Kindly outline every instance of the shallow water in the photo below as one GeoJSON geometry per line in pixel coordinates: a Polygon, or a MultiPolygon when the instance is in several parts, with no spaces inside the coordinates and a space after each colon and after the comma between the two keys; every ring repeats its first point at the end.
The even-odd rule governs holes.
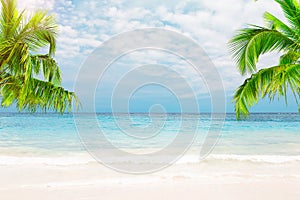
{"type": "MultiPolygon", "coordinates": [[[[212,122],[210,114],[186,114],[182,115],[176,114],[170,114],[166,115],[156,114],[149,116],[146,114],[130,114],[130,116],[122,114],[110,115],[112,114],[98,114],[96,118],[99,124],[92,124],[93,115],[85,114],[76,117],[81,119],[88,132],[96,132],[100,130],[104,133],[105,139],[119,149],[133,153],[145,153],[154,152],[160,149],[169,148],[168,145],[174,141],[179,134],[196,136],[194,141],[184,141],[174,148],[180,148],[187,142],[193,142],[189,152],[179,163],[188,163],[199,162],[199,153],[203,144],[208,134],[216,134],[218,142],[207,160],[227,160],[241,162],[262,162],[273,163],[300,162],[300,114],[280,113],[276,114],[252,114],[248,120],[242,121],[236,121],[234,114],[227,114],[221,130],[214,129],[209,133],[212,124],[222,125],[223,121],[221,116],[212,122]]],[[[81,132],[78,134],[74,120],[73,115],[0,113],[0,142],[1,156],[34,156],[38,157],[50,155],[53,156],[57,155],[62,156],[84,154],[85,150],[80,139],[85,134],[81,132]]],[[[11,157],[6,157],[8,162],[13,162],[11,157]]],[[[77,162],[89,162],[91,159],[83,160],[77,162]]],[[[57,160],[61,163],[64,160],[57,160]]]]}

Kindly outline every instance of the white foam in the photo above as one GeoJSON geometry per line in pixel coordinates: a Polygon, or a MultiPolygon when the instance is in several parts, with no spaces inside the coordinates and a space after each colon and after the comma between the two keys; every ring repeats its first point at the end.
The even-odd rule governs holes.
{"type": "Polygon", "coordinates": [[[0,165],[34,165],[39,164],[50,165],[54,165],[65,166],[72,165],[87,164],[91,162],[95,162],[93,158],[89,157],[80,156],[68,157],[24,157],[6,156],[0,156],[0,165]]]}
{"type": "Polygon", "coordinates": [[[281,163],[295,162],[299,162],[300,160],[300,155],[293,156],[291,155],[234,155],[230,154],[232,155],[212,155],[208,157],[208,159],[212,159],[230,161],[245,161],[256,162],[280,164],[281,163]]]}
{"type": "Polygon", "coordinates": [[[177,164],[188,164],[199,163],[202,161],[208,161],[206,162],[212,161],[216,161],[220,160],[225,161],[247,162],[264,163],[272,163],[277,164],[293,162],[300,162],[300,155],[294,156],[273,155],[244,155],[224,154],[213,154],[211,155],[210,155],[204,159],[200,159],[199,155],[186,155],[179,159],[176,163],[177,164]]]}
{"type": "MultiPolygon", "coordinates": [[[[295,162],[300,162],[300,156],[291,156],[269,155],[244,155],[218,154],[210,155],[206,158],[204,160],[200,160],[199,155],[193,154],[182,156],[175,164],[194,164],[202,162],[216,162],[220,161],[239,162],[269,163],[272,164],[279,164],[295,162]]],[[[86,155],[85,156],[79,155],[78,156],[74,155],[75,156],[68,156],[64,157],[60,156],[54,157],[36,157],[32,156],[28,157],[18,156],[0,156],[0,165],[35,165],[39,164],[46,165],[55,165],[62,166],[77,165],[81,165],[93,163],[97,161],[90,156],[86,155]]],[[[123,158],[112,158],[111,162],[118,163],[125,163],[144,164],[156,162],[160,162],[164,163],[165,161],[163,157],[160,158],[160,160],[148,160],[146,156],[144,160],[134,160],[123,158]]]]}

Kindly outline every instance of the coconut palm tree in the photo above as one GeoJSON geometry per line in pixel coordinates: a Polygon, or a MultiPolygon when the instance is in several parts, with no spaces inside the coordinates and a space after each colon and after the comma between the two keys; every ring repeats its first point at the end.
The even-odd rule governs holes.
{"type": "Polygon", "coordinates": [[[38,11],[31,15],[26,15],[25,11],[18,12],[16,0],[1,0],[2,10],[0,18],[0,92],[2,100],[2,106],[7,107],[15,103],[19,111],[24,110],[35,111],[38,109],[46,110],[48,109],[57,111],[63,113],[67,108],[70,112],[72,106],[72,102],[78,102],[75,94],[64,89],[61,85],[61,72],[59,67],[53,57],[55,53],[56,45],[56,38],[58,30],[55,19],[52,15],[48,15],[46,11],[38,11]],[[43,50],[48,49],[45,55],[37,54],[43,50]]]}
{"type": "MultiPolygon", "coordinates": [[[[287,104],[287,92],[291,90],[298,105],[300,97],[300,23],[300,5],[298,0],[275,0],[281,7],[287,22],[285,23],[273,15],[267,12],[263,15],[267,25],[264,27],[253,25],[249,25],[245,28],[238,31],[236,35],[229,42],[230,49],[239,71],[242,75],[251,74],[250,78],[247,78],[241,86],[235,92],[233,100],[235,104],[235,110],[237,119],[249,116],[249,108],[255,104],[262,98],[269,97],[270,101],[273,101],[276,96],[279,98],[283,96],[287,104]],[[266,53],[272,52],[273,51],[282,53],[278,65],[258,70],[257,69],[256,65],[260,56],[266,53]]],[[[298,109],[300,113],[300,107],[298,109]]]]}

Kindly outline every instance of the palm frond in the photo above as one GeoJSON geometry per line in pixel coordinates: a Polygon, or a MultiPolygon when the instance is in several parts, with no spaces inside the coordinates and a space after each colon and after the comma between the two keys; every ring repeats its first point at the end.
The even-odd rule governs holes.
{"type": "Polygon", "coordinates": [[[300,64],[289,64],[287,65],[283,65],[277,69],[276,73],[272,79],[272,81],[268,86],[265,91],[265,95],[266,93],[272,101],[276,95],[279,97],[283,96],[285,97],[286,105],[287,103],[287,88],[290,88],[294,95],[297,104],[300,96],[299,90],[300,88],[300,64]]]}
{"type": "Polygon", "coordinates": [[[265,12],[264,17],[265,20],[268,28],[271,29],[276,30],[282,33],[295,42],[296,42],[300,35],[300,33],[291,28],[279,19],[270,13],[269,12],[265,12]]]}
{"type": "Polygon", "coordinates": [[[296,43],[278,31],[257,26],[251,26],[251,27],[239,30],[237,34],[230,40],[229,45],[231,53],[233,57],[237,64],[237,66],[241,74],[243,75],[247,72],[252,73],[256,71],[256,64],[258,61],[259,56],[268,52],[276,50],[280,51],[284,49],[288,50],[290,46],[296,43]]]}
{"type": "Polygon", "coordinates": [[[288,52],[281,56],[280,59],[280,65],[291,64],[295,64],[299,62],[300,54],[300,52],[290,51],[288,51],[288,52]]]}
{"type": "Polygon", "coordinates": [[[7,38],[12,35],[13,31],[14,32],[15,22],[17,21],[18,15],[17,4],[16,0],[1,0],[2,9],[1,10],[0,24],[1,36],[3,38],[7,38]]]}
{"type": "Polygon", "coordinates": [[[296,100],[298,100],[300,96],[299,97],[300,79],[299,81],[300,73],[300,64],[294,64],[292,65],[281,65],[261,70],[256,73],[252,74],[250,78],[246,79],[243,84],[239,87],[235,93],[233,100],[235,104],[235,110],[237,119],[240,119],[249,115],[249,110],[248,108],[258,103],[259,99],[268,96],[272,102],[277,94],[279,98],[281,96],[286,96],[287,88],[291,88],[291,89],[295,95],[296,100]]]}
{"type": "Polygon", "coordinates": [[[291,25],[291,26],[295,28],[299,34],[300,28],[300,14],[299,16],[300,10],[300,5],[298,0],[274,0],[278,3],[279,3],[283,11],[285,16],[291,25]]]}
{"type": "Polygon", "coordinates": [[[56,38],[58,30],[56,23],[55,17],[52,15],[48,15],[47,12],[41,11],[37,11],[30,19],[21,29],[17,39],[25,42],[29,44],[30,44],[29,47],[30,51],[36,51],[48,45],[49,45],[49,55],[52,56],[54,55],[56,47],[56,38]]]}
{"type": "Polygon", "coordinates": [[[45,80],[59,86],[61,85],[62,78],[61,77],[61,71],[56,61],[48,55],[35,55],[30,57],[33,65],[33,70],[36,75],[38,75],[42,72],[45,80]]]}
{"type": "Polygon", "coordinates": [[[37,111],[37,109],[48,110],[53,110],[57,111],[61,113],[65,112],[66,110],[71,111],[72,109],[72,105],[73,101],[76,105],[77,108],[80,104],[78,99],[75,94],[64,89],[49,82],[42,81],[31,77],[31,79],[26,86],[25,83],[25,76],[20,77],[12,76],[8,74],[1,73],[0,85],[2,96],[2,106],[6,107],[10,106],[15,102],[17,106],[20,111],[27,110],[33,112],[37,111]]]}
{"type": "Polygon", "coordinates": [[[30,61],[30,55],[28,49],[28,45],[24,43],[15,43],[14,40],[5,40],[7,41],[1,43],[0,46],[0,52],[1,60],[0,58],[1,64],[0,68],[1,70],[4,65],[9,66],[7,69],[10,74],[15,75],[20,75],[24,73],[28,64],[30,61]]]}

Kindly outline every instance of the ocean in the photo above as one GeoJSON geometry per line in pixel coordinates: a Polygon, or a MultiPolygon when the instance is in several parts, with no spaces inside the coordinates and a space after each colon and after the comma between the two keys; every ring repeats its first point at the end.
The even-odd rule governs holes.
{"type": "MultiPolygon", "coordinates": [[[[141,154],[146,155],[155,152],[159,155],[159,150],[171,148],[182,148],[174,162],[178,164],[198,164],[202,162],[233,162],[262,163],[277,164],[300,163],[300,115],[296,113],[263,113],[251,114],[249,119],[242,121],[236,121],[234,113],[227,114],[224,121],[221,116],[212,121],[210,114],[154,114],[150,115],[139,113],[127,115],[123,114],[96,114],[97,125],[90,123],[95,116],[88,114],[77,114],[76,116],[86,127],[78,132],[73,114],[54,114],[0,113],[0,165],[9,165],[29,163],[41,163],[59,165],[82,164],[92,162],[94,158],[86,156],[87,152],[86,145],[82,142],[85,132],[93,133],[101,130],[105,140],[110,142],[113,148],[124,151],[130,154],[141,154]],[[199,159],[201,149],[211,130],[213,134],[213,142],[208,153],[203,159],[199,159]],[[176,139],[178,134],[189,135],[189,140],[183,140],[182,143],[177,142],[175,146],[170,146],[176,139]],[[222,129],[213,131],[213,124],[222,129]]],[[[97,151],[107,151],[106,146],[97,146],[97,151]]]]}

